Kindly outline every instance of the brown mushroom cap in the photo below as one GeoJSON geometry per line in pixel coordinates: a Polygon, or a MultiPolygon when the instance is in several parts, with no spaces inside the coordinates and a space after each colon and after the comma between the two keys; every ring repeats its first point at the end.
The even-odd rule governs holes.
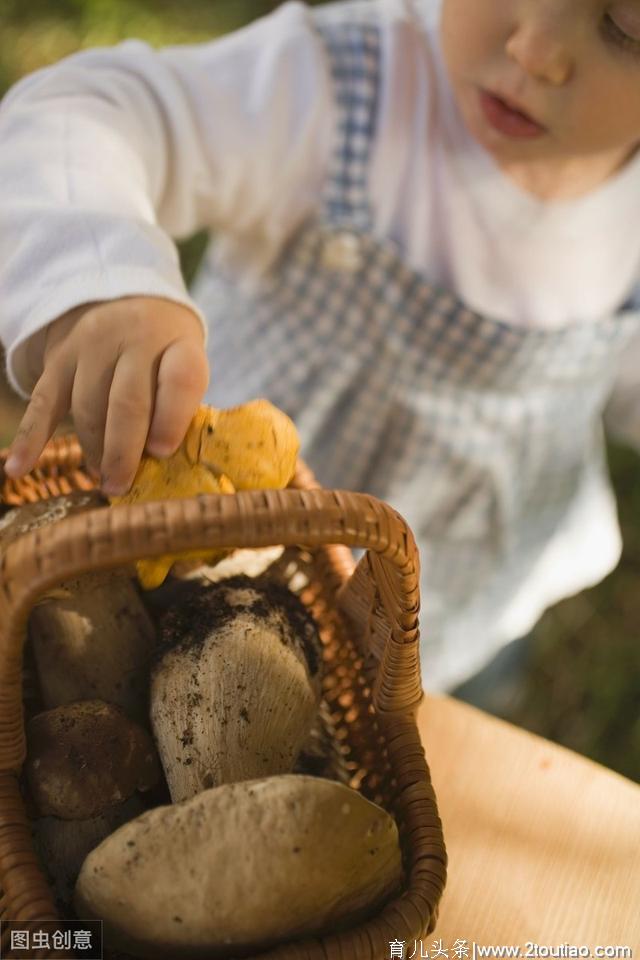
{"type": "Polygon", "coordinates": [[[113,805],[121,803],[133,795],[136,790],[147,790],[158,782],[160,769],[154,745],[149,735],[115,706],[98,700],[87,700],[61,706],[37,715],[27,725],[27,756],[25,770],[35,805],[42,816],[49,815],[68,820],[79,820],[97,816],[113,805]]]}
{"type": "Polygon", "coordinates": [[[289,774],[225,785],[205,791],[183,803],[154,808],[116,830],[87,856],[79,876],[74,899],[77,916],[103,919],[106,946],[127,949],[142,957],[240,957],[295,938],[332,934],[359,921],[380,907],[397,891],[402,881],[401,851],[396,823],[390,814],[345,785],[317,778],[289,774]]]}

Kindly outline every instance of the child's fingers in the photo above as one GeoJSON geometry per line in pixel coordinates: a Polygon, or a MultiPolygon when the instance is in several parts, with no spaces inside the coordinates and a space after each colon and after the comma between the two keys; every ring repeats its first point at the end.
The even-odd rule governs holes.
{"type": "Polygon", "coordinates": [[[26,410],[18,427],[5,464],[5,472],[11,476],[20,476],[32,469],[46,444],[53,434],[57,425],[69,410],[74,371],[70,365],[54,364],[47,367],[35,386],[26,410]]]}
{"type": "Polygon", "coordinates": [[[153,416],[146,448],[151,455],[162,457],[171,455],[181,443],[206,390],[209,377],[207,361],[201,346],[190,340],[183,339],[174,342],[163,353],[159,366],[153,416]]]}
{"type": "Polygon", "coordinates": [[[115,367],[115,360],[109,362],[106,356],[107,361],[103,367],[97,367],[93,358],[90,362],[80,359],[76,371],[72,390],[71,407],[75,428],[84,452],[87,467],[95,473],[99,473],[104,447],[104,438],[109,398],[115,367]]]}
{"type": "Polygon", "coordinates": [[[104,492],[113,495],[119,495],[128,491],[134,478],[141,459],[147,437],[152,410],[157,364],[150,363],[148,354],[137,351],[128,351],[121,355],[115,367],[109,395],[104,437],[104,449],[100,469],[102,479],[101,486],[104,492]]]}

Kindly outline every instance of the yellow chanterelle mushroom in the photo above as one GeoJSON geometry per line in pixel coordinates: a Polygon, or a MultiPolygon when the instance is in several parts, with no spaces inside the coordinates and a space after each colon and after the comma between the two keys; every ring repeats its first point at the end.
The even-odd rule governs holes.
{"type": "MultiPolygon", "coordinates": [[[[109,498],[112,504],[179,498],[208,493],[232,493],[239,490],[283,488],[293,477],[299,446],[299,439],[294,425],[288,416],[266,400],[259,399],[234,408],[220,410],[202,405],[194,417],[179,449],[170,458],[158,459],[144,454],[128,494],[109,498]]],[[[228,552],[221,550],[167,555],[137,562],[137,571],[141,585],[147,590],[161,585],[171,566],[178,560],[198,558],[211,563],[220,559],[228,552]]]]}

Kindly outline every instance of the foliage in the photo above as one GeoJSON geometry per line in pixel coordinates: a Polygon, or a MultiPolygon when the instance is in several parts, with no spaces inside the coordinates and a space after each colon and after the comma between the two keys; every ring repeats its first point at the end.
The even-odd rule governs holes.
{"type": "Polygon", "coordinates": [[[113,44],[128,37],[137,37],[155,45],[205,41],[240,26],[267,13],[279,4],[274,0],[133,0],[28,0],[0,0],[0,93],[25,74],[55,61],[79,49],[96,46],[113,44]]]}

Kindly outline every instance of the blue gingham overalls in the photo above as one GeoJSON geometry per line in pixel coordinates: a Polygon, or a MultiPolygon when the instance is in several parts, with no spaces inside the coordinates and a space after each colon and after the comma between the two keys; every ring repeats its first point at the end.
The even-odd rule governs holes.
{"type": "Polygon", "coordinates": [[[295,235],[255,296],[247,298],[232,277],[210,276],[201,285],[200,303],[211,324],[212,383],[207,401],[225,407],[264,395],[293,417],[303,440],[302,454],[325,486],[365,490],[388,501],[406,517],[416,536],[421,552],[423,673],[426,687],[445,690],[464,677],[464,660],[480,665],[496,650],[491,628],[497,612],[523,583],[585,482],[608,486],[600,418],[614,381],[618,357],[640,328],[640,314],[631,310],[597,322],[548,331],[511,326],[468,310],[453,294],[435,288],[424,275],[406,265],[398,246],[372,236],[367,177],[377,106],[379,39],[374,3],[323,7],[313,14],[330,58],[340,116],[334,157],[320,212],[295,235]]]}

